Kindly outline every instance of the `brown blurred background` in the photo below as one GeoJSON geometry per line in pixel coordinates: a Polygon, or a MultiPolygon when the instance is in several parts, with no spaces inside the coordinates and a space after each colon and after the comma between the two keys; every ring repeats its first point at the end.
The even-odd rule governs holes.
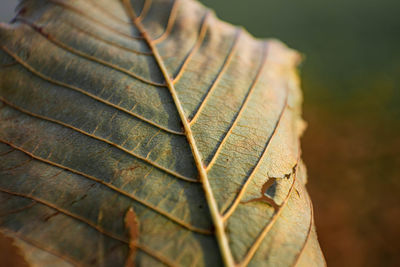
{"type": "MultiPolygon", "coordinates": [[[[305,97],[304,116],[310,125],[303,138],[303,156],[308,166],[309,178],[308,188],[314,203],[317,228],[321,245],[329,266],[400,266],[400,0],[336,0],[332,1],[306,0],[201,0],[204,4],[215,9],[219,17],[232,23],[245,26],[256,37],[276,37],[305,54],[306,58],[300,69],[305,97]]],[[[12,18],[12,9],[17,0],[0,0],[0,21],[7,21],[12,18]]]]}

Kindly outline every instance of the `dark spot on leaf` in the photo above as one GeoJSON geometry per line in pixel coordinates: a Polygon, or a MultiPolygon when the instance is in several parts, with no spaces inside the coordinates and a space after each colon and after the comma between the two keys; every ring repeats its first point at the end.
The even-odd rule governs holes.
{"type": "Polygon", "coordinates": [[[23,15],[27,12],[27,8],[25,7],[22,8],[18,11],[18,15],[23,15]]]}
{"type": "Polygon", "coordinates": [[[52,218],[58,215],[60,213],[57,211],[45,217],[43,220],[46,222],[52,218]]]}
{"type": "Polygon", "coordinates": [[[2,266],[13,267],[28,267],[29,265],[24,257],[22,252],[21,249],[16,246],[13,239],[5,235],[0,232],[0,265],[2,266]]]}
{"type": "Polygon", "coordinates": [[[93,258],[93,259],[89,261],[90,265],[95,265],[93,264],[97,263],[97,258],[93,258]]]}
{"type": "MultiPolygon", "coordinates": [[[[82,200],[86,198],[87,196],[87,194],[84,194],[83,196],[75,200],[70,204],[73,205],[82,200]]],[[[89,187],[92,188],[92,186],[89,187]]]]}
{"type": "Polygon", "coordinates": [[[296,173],[297,168],[297,164],[296,163],[293,167],[291,172],[287,174],[284,174],[283,177],[269,177],[269,178],[263,185],[261,189],[261,197],[253,199],[241,203],[247,203],[251,202],[258,201],[264,202],[272,206],[275,210],[275,211],[279,209],[280,206],[276,203],[273,199],[276,193],[277,184],[276,180],[279,179],[284,179],[282,178],[290,179],[290,177],[296,173]]]}
{"type": "Polygon", "coordinates": [[[140,168],[140,166],[133,166],[135,167],[131,167],[121,170],[124,171],[132,171],[138,168],[140,168]]]}
{"type": "Polygon", "coordinates": [[[127,267],[134,267],[134,261],[136,253],[136,243],[138,239],[139,235],[139,223],[136,215],[133,209],[134,208],[130,208],[126,214],[124,219],[125,225],[129,232],[129,238],[130,236],[129,245],[129,250],[130,248],[129,254],[126,260],[125,265],[127,267]]]}

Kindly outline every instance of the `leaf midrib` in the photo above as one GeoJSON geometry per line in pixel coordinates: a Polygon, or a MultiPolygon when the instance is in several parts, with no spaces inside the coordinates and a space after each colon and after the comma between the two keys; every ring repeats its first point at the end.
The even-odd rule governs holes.
{"type": "MultiPolygon", "coordinates": [[[[248,253],[245,259],[241,262],[237,264],[234,261],[225,234],[225,230],[223,217],[220,213],[210,186],[207,175],[207,170],[203,165],[203,161],[195,142],[193,134],[190,127],[191,123],[195,121],[189,122],[184,113],[184,111],[177,94],[173,83],[178,79],[183,72],[181,68],[175,76],[175,80],[170,77],[162,59],[155,46],[155,44],[159,43],[159,37],[156,39],[151,39],[145,30],[138,17],[135,16],[134,11],[129,1],[125,0],[122,0],[132,20],[131,25],[136,25],[137,29],[143,34],[139,38],[144,40],[149,46],[164,77],[165,82],[164,86],[168,88],[171,94],[180,117],[185,131],[183,134],[187,137],[201,179],[214,223],[217,229],[216,235],[221,248],[222,257],[227,266],[244,266],[248,264],[258,247],[258,244],[251,247],[252,252],[248,253]],[[222,221],[222,231],[218,234],[218,221],[222,221]],[[215,210],[215,214],[213,214],[213,210],[215,210]],[[226,243],[226,247],[224,246],[224,242],[226,243]]],[[[266,234],[278,217],[281,210],[285,205],[284,204],[264,230],[265,234],[259,236],[258,240],[262,241],[266,234]]],[[[167,28],[169,31],[174,20],[169,18],[167,28]]],[[[305,246],[309,237],[312,225],[312,221],[310,221],[310,228],[304,246],[305,246]]],[[[287,198],[289,198],[295,182],[294,178],[291,189],[287,195],[287,198]]],[[[167,31],[161,35],[165,40],[167,31]]],[[[191,49],[190,56],[195,50],[197,49],[191,49]]],[[[298,256],[300,256],[304,249],[303,247],[298,256]]],[[[174,4],[174,9],[176,12],[176,1],[174,4]]],[[[286,108],[286,104],[282,111],[281,115],[286,108]]],[[[183,66],[188,62],[187,58],[183,66]]],[[[223,74],[219,73],[217,77],[219,77],[223,74]]],[[[195,118],[198,112],[191,118],[195,118]]],[[[56,2],[58,1],[50,0],[52,2],[56,2]]],[[[280,117],[277,124],[279,123],[281,116],[280,117]]],[[[201,105],[205,103],[203,101],[201,105]]]]}
{"type": "Polygon", "coordinates": [[[149,46],[160,69],[164,77],[167,86],[173,99],[185,131],[186,136],[194,158],[196,166],[199,172],[200,180],[202,183],[208,205],[215,229],[215,233],[221,252],[222,259],[226,266],[235,266],[234,260],[230,249],[227,237],[226,238],[224,223],[220,214],[217,203],[212,192],[211,186],[208,179],[206,169],[203,165],[202,159],[194,138],[189,122],[184,113],[184,111],[177,94],[172,80],[155,45],[152,41],[149,35],[148,35],[140,21],[138,21],[133,8],[129,0],[123,0],[123,3],[133,23],[138,29],[149,46]]]}

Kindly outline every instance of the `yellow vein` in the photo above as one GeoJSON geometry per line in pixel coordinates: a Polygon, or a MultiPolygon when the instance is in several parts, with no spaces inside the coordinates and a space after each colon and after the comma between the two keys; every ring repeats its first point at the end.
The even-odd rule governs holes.
{"type": "MultiPolygon", "coordinates": [[[[129,21],[129,22],[122,19],[110,12],[102,6],[98,5],[95,1],[91,0],[90,1],[94,7],[95,7],[107,16],[117,21],[118,21],[127,25],[134,25],[133,23],[129,21]]],[[[144,0],[144,2],[141,13],[140,14],[137,19],[139,20],[137,21],[141,21],[144,19],[148,12],[151,6],[152,2],[152,0],[144,0]]]]}
{"type": "Polygon", "coordinates": [[[235,37],[231,47],[220,70],[219,71],[217,77],[214,79],[213,83],[207,93],[199,107],[192,117],[192,118],[189,123],[191,127],[197,119],[199,115],[204,107],[210,96],[213,92],[217,86],[221,78],[225,72],[233,58],[233,56],[236,51],[238,46],[238,42],[242,32],[241,29],[237,29],[235,37]]]}
{"type": "Polygon", "coordinates": [[[109,62],[106,61],[87,54],[81,51],[69,46],[62,42],[58,40],[48,33],[44,31],[43,27],[41,27],[31,22],[24,19],[17,19],[27,25],[28,25],[39,34],[49,41],[63,49],[71,53],[82,57],[94,62],[108,67],[128,75],[146,84],[152,85],[158,87],[165,87],[165,83],[158,83],[144,78],[138,75],[133,72],[109,62]]]}
{"type": "Polygon", "coordinates": [[[129,15],[139,30],[153,52],[155,58],[165,79],[175,104],[185,130],[187,139],[192,151],[196,166],[199,172],[200,179],[202,183],[206,198],[214,225],[216,238],[220,247],[222,259],[227,267],[234,266],[234,260],[229,245],[221,215],[220,215],[217,203],[212,192],[211,186],[208,180],[207,174],[202,162],[200,153],[198,149],[189,124],[185,116],[184,111],[177,94],[176,91],[161,57],[155,45],[151,40],[141,23],[136,21],[136,16],[129,0],[123,0],[123,2],[129,15]]]}
{"type": "Polygon", "coordinates": [[[267,234],[271,229],[283,210],[291,195],[295,184],[299,166],[297,163],[295,171],[292,175],[293,175],[293,181],[291,186],[286,197],[282,203],[277,211],[275,211],[271,219],[268,223],[264,228],[253,244],[247,252],[243,260],[238,264],[236,265],[239,267],[243,267],[247,266],[258,249],[267,234]]]}
{"type": "Polygon", "coordinates": [[[84,266],[82,263],[78,262],[71,258],[61,254],[52,249],[45,247],[41,245],[37,242],[32,240],[30,240],[23,236],[19,233],[5,228],[0,228],[0,232],[3,232],[15,238],[17,238],[30,245],[37,248],[37,249],[42,250],[60,259],[69,263],[73,266],[84,266]]]}
{"type": "Polygon", "coordinates": [[[140,14],[137,18],[138,21],[142,21],[145,17],[150,9],[152,2],[152,0],[144,0],[144,2],[142,10],[140,14]]]}
{"type": "MultiPolygon", "coordinates": [[[[27,194],[20,193],[11,191],[0,187],[0,192],[6,193],[12,195],[32,200],[43,205],[74,219],[80,222],[85,224],[102,234],[108,237],[126,244],[129,244],[129,241],[110,232],[102,228],[89,220],[85,218],[75,214],[65,209],[59,207],[49,202],[34,196],[27,194]]],[[[159,258],[159,254],[146,246],[135,242],[135,246],[151,256],[155,258],[161,262],[165,263],[170,266],[174,266],[174,264],[171,265],[169,260],[164,257],[159,258]]]]}
{"type": "Polygon", "coordinates": [[[262,60],[256,75],[252,83],[243,103],[242,104],[238,112],[234,121],[225,135],[223,139],[219,145],[216,151],[206,169],[208,171],[211,169],[223,147],[233,130],[233,129],[236,125],[241,117],[249,102],[250,97],[254,91],[257,83],[266,64],[268,52],[267,54],[267,44],[265,41],[263,48],[263,53],[262,60]]]}
{"type": "Polygon", "coordinates": [[[20,64],[33,74],[38,77],[50,83],[63,87],[70,89],[85,95],[98,101],[130,115],[153,126],[163,130],[166,132],[178,135],[184,135],[183,132],[173,130],[158,124],[138,114],[134,113],[129,110],[112,103],[101,98],[80,88],[70,85],[66,83],[55,80],[39,72],[25,62],[19,57],[14,53],[10,51],[7,47],[0,45],[3,51],[12,57],[20,64]]]}
{"type": "Polygon", "coordinates": [[[223,218],[225,222],[232,214],[233,213],[240,202],[240,201],[252,179],[255,174],[261,165],[267,153],[270,144],[276,133],[283,116],[285,109],[286,111],[287,103],[287,99],[288,97],[286,93],[285,100],[283,107],[275,124],[274,128],[265,145],[261,156],[258,160],[257,164],[256,165],[246,180],[233,202],[226,212],[224,212],[223,218]]]}
{"type": "Polygon", "coordinates": [[[36,202],[53,209],[68,216],[80,221],[86,224],[92,228],[105,235],[111,238],[119,241],[124,243],[128,243],[128,241],[124,240],[124,239],[106,231],[85,218],[81,217],[55,205],[51,203],[28,194],[26,194],[15,192],[2,188],[0,188],[0,192],[6,193],[12,195],[25,198],[30,199],[36,202]]]}
{"type": "MultiPolygon", "coordinates": [[[[181,0],[174,0],[173,6],[172,6],[167,24],[167,26],[164,32],[158,37],[152,40],[149,38],[152,42],[155,45],[162,42],[163,41],[169,36],[171,32],[177,16],[178,10],[178,2],[181,0]]],[[[137,19],[135,16],[135,20],[137,19]]],[[[140,21],[137,22],[140,23],[140,21]]],[[[122,0],[124,1],[126,0],[122,0]]]]}
{"type": "Polygon", "coordinates": [[[41,115],[33,113],[27,110],[17,106],[8,101],[0,96],[0,101],[1,101],[14,109],[33,117],[51,122],[73,130],[80,133],[95,139],[106,143],[136,158],[141,160],[146,163],[174,177],[185,181],[190,182],[198,183],[200,181],[195,179],[186,177],[174,171],[168,169],[150,160],[146,157],[140,156],[125,148],[106,139],[87,132],[80,129],[71,125],[58,120],[41,115]]]}
{"type": "Polygon", "coordinates": [[[160,261],[161,262],[168,266],[173,267],[179,266],[180,265],[173,261],[172,261],[157,251],[149,248],[149,247],[139,244],[138,243],[134,241],[129,241],[131,242],[137,247],[144,252],[160,261]]]}
{"type": "Polygon", "coordinates": [[[36,160],[40,161],[65,170],[101,184],[114,191],[135,201],[169,219],[179,225],[189,230],[199,233],[208,235],[211,234],[211,231],[193,226],[180,219],[175,217],[160,209],[152,204],[142,200],[141,199],[122,190],[115,186],[95,177],[65,166],[37,156],[27,151],[22,148],[7,141],[0,139],[0,143],[1,142],[8,145],[13,148],[22,152],[36,160]]]}
{"type": "MultiPolygon", "coordinates": [[[[134,25],[132,22],[123,20],[107,10],[103,7],[97,4],[95,1],[91,0],[90,1],[92,4],[94,6],[103,13],[107,16],[115,20],[125,24],[128,25],[134,25]]],[[[137,18],[138,21],[142,21],[145,17],[150,9],[152,2],[152,0],[144,0],[144,2],[141,13],[140,14],[137,18]]]]}
{"type": "Polygon", "coordinates": [[[306,238],[300,251],[297,255],[294,262],[292,266],[294,267],[297,266],[299,260],[305,249],[311,235],[312,229],[312,227],[314,223],[314,212],[312,203],[310,198],[307,193],[303,194],[305,195],[309,203],[310,211],[310,222],[306,238]]]}
{"type": "Polygon", "coordinates": [[[66,2],[62,2],[55,0],[49,0],[50,2],[54,4],[62,7],[68,10],[78,14],[87,19],[95,23],[95,25],[99,25],[100,26],[116,33],[124,36],[130,39],[137,40],[141,40],[144,38],[140,36],[133,36],[129,34],[120,31],[112,27],[111,27],[104,23],[99,20],[95,19],[87,14],[81,10],[70,5],[66,4],[66,2]]]}
{"type": "Polygon", "coordinates": [[[211,12],[208,11],[205,15],[202,21],[200,28],[200,32],[194,45],[185,59],[172,82],[173,84],[177,83],[183,74],[186,67],[192,58],[201,46],[207,31],[207,23],[211,12]]]}
{"type": "Polygon", "coordinates": [[[108,44],[117,48],[130,52],[141,55],[145,55],[148,56],[153,54],[151,52],[141,51],[126,47],[115,42],[107,40],[99,36],[88,30],[85,30],[67,21],[64,21],[63,24],[65,24],[79,32],[81,32],[91,37],[100,41],[108,44]]]}
{"type": "Polygon", "coordinates": [[[133,24],[129,22],[122,19],[116,15],[114,14],[104,7],[100,5],[95,1],[91,0],[86,0],[86,1],[90,2],[91,5],[102,13],[106,16],[120,23],[121,23],[132,26],[131,25],[133,24]]]}

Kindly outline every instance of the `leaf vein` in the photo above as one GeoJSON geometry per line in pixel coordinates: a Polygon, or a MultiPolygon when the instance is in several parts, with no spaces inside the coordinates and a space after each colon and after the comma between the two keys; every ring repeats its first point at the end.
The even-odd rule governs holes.
{"type": "Polygon", "coordinates": [[[310,209],[311,210],[310,215],[310,222],[306,237],[306,238],[300,251],[297,255],[294,262],[292,266],[294,267],[297,266],[299,260],[304,251],[307,244],[310,238],[312,230],[312,227],[314,223],[314,212],[312,203],[310,198],[308,194],[306,192],[305,194],[308,200],[310,209]]]}
{"type": "Polygon", "coordinates": [[[49,202],[29,194],[20,193],[11,191],[7,189],[1,188],[0,187],[0,192],[1,192],[16,196],[21,197],[35,201],[35,202],[43,205],[48,207],[77,220],[82,222],[101,233],[111,238],[127,244],[129,243],[128,241],[121,237],[115,235],[103,229],[97,225],[85,218],[75,214],[69,211],[59,207],[49,202]]]}
{"type": "Polygon", "coordinates": [[[120,23],[127,25],[132,26],[132,25],[133,24],[128,21],[126,21],[115,15],[111,12],[110,12],[105,8],[97,3],[96,1],[90,0],[85,0],[89,2],[90,2],[92,6],[101,12],[105,15],[114,20],[120,23]]]}
{"type": "Polygon", "coordinates": [[[222,259],[226,265],[230,267],[235,265],[231,250],[230,249],[227,237],[225,233],[222,218],[220,213],[209,182],[206,171],[203,165],[202,159],[188,121],[184,113],[184,111],[171,79],[160,55],[155,45],[151,40],[141,23],[137,21],[135,13],[129,0],[123,0],[123,3],[128,14],[131,18],[132,22],[134,22],[152,51],[165,80],[178,112],[185,131],[188,142],[191,148],[195,163],[199,173],[200,179],[202,183],[205,196],[215,228],[215,235],[221,250],[222,259]]]}
{"type": "Polygon", "coordinates": [[[55,80],[39,72],[25,62],[14,53],[4,46],[0,46],[6,53],[12,57],[21,65],[29,71],[34,75],[50,83],[63,87],[70,89],[85,95],[107,105],[124,112],[153,126],[161,129],[166,132],[178,135],[184,135],[183,132],[173,130],[166,127],[158,124],[138,114],[134,113],[129,110],[117,105],[103,99],[97,96],[82,89],[68,84],[60,81],[55,80]]]}
{"type": "Polygon", "coordinates": [[[32,202],[22,207],[7,211],[8,212],[0,213],[0,217],[2,217],[12,214],[18,213],[25,210],[30,208],[34,206],[36,203],[37,202],[33,201],[32,202]]]}
{"type": "Polygon", "coordinates": [[[266,64],[268,52],[267,54],[267,44],[265,41],[263,48],[263,53],[262,60],[259,67],[255,77],[252,83],[238,112],[237,113],[235,118],[233,122],[220,143],[210,161],[206,169],[208,171],[210,170],[218,157],[219,154],[224,145],[227,140],[241,117],[249,102],[250,97],[254,91],[257,83],[266,64]]]}
{"type": "Polygon", "coordinates": [[[247,188],[255,174],[261,165],[261,164],[267,153],[270,144],[272,140],[276,133],[283,116],[284,113],[287,107],[287,98],[288,96],[286,94],[285,101],[285,102],[277,120],[274,126],[273,130],[266,143],[264,147],[264,149],[254,168],[251,172],[231,205],[224,213],[223,217],[224,221],[228,220],[229,218],[233,213],[236,209],[239,203],[247,188]]]}
{"type": "Polygon", "coordinates": [[[133,36],[129,34],[127,34],[107,25],[99,20],[95,19],[87,14],[81,10],[65,3],[66,2],[62,2],[55,0],[47,0],[50,2],[74,13],[78,14],[92,22],[96,25],[100,26],[118,34],[134,40],[143,40],[143,36],[133,36]]]}
{"type": "Polygon", "coordinates": [[[133,72],[126,69],[118,66],[114,64],[87,54],[81,51],[69,46],[62,42],[58,40],[52,35],[46,32],[43,27],[39,26],[34,23],[24,19],[19,18],[17,20],[29,26],[36,32],[44,38],[55,45],[71,53],[79,56],[98,64],[103,65],[120,72],[130,76],[146,84],[152,85],[158,87],[165,87],[165,83],[158,83],[144,78],[138,75],[133,72]]]}
{"type": "MultiPolygon", "coordinates": [[[[152,4],[152,0],[144,0],[144,2],[142,10],[140,14],[137,19],[139,21],[141,21],[145,19],[145,17],[150,9],[150,8],[152,4]]],[[[132,23],[129,24],[133,25],[132,23]]]]}
{"type": "MultiPolygon", "coordinates": [[[[0,101],[8,105],[14,109],[33,117],[51,122],[73,130],[80,133],[95,139],[101,141],[126,153],[136,158],[141,160],[154,167],[164,172],[165,172],[174,177],[188,182],[195,182],[193,183],[200,182],[193,178],[189,178],[182,175],[178,173],[168,169],[150,160],[146,157],[141,156],[117,144],[106,139],[84,131],[78,128],[68,124],[42,115],[36,114],[24,109],[17,106],[11,103],[0,96],[0,101]]],[[[37,149],[37,145],[35,149],[37,149]]]]}
{"type": "Polygon", "coordinates": [[[5,140],[0,139],[0,143],[1,142],[8,145],[13,148],[22,152],[36,160],[40,161],[65,170],[101,184],[114,191],[137,202],[150,209],[169,219],[179,225],[187,229],[198,233],[207,235],[211,234],[211,231],[206,229],[202,229],[187,223],[180,219],[173,216],[168,213],[145,201],[141,200],[141,199],[122,190],[115,186],[95,177],[65,166],[37,156],[27,151],[20,147],[9,142],[5,140]]]}
{"type": "Polygon", "coordinates": [[[102,42],[106,43],[111,46],[130,52],[137,54],[144,55],[148,56],[153,54],[151,52],[141,51],[135,49],[129,48],[112,41],[107,40],[96,34],[88,30],[86,30],[67,21],[64,21],[63,23],[74,29],[79,32],[81,32],[89,36],[102,42]]]}
{"type": "MultiPolygon", "coordinates": [[[[170,34],[171,32],[177,16],[178,8],[178,4],[179,0],[175,0],[171,9],[170,14],[165,31],[158,37],[152,40],[152,43],[156,44],[160,43],[166,39],[170,34]]],[[[141,22],[135,18],[136,22],[139,23],[141,22]]]]}
{"type": "Polygon", "coordinates": [[[65,261],[73,265],[74,266],[84,266],[82,263],[78,262],[71,258],[61,254],[48,247],[45,247],[37,242],[29,239],[22,235],[22,234],[12,230],[4,228],[0,228],[0,232],[3,232],[10,235],[22,240],[32,246],[37,248],[37,249],[45,251],[52,255],[65,261]]]}
{"type": "MultiPolygon", "coordinates": [[[[0,192],[6,193],[12,195],[28,199],[33,200],[35,204],[39,203],[40,204],[50,208],[67,216],[74,219],[87,225],[93,229],[104,235],[128,245],[129,241],[110,232],[97,225],[85,218],[52,204],[52,203],[31,195],[15,192],[2,188],[0,188],[0,192]]],[[[136,243],[138,242],[133,242],[135,246],[143,251],[161,262],[166,264],[169,266],[176,266],[176,264],[171,263],[171,261],[163,256],[154,251],[150,248],[142,244],[136,243]]]]}
{"type": "Polygon", "coordinates": [[[237,48],[239,39],[242,32],[240,29],[237,29],[236,34],[234,40],[226,57],[222,66],[212,84],[201,103],[197,110],[192,117],[190,121],[190,127],[194,124],[205,105],[210,96],[217,86],[222,76],[225,72],[229,65],[237,48]]]}
{"type": "Polygon", "coordinates": [[[207,12],[202,21],[200,28],[199,34],[195,43],[181,65],[181,66],[172,82],[174,84],[176,84],[182,76],[184,72],[184,71],[191,59],[199,49],[200,48],[206,34],[207,30],[207,22],[210,16],[210,12],[207,12]]]}
{"type": "Polygon", "coordinates": [[[247,266],[258,249],[265,237],[272,228],[272,227],[275,223],[279,217],[283,209],[286,205],[293,191],[296,180],[299,164],[296,164],[295,172],[292,174],[293,178],[293,181],[291,186],[286,197],[280,206],[278,210],[275,210],[273,217],[271,219],[263,229],[255,241],[249,249],[246,254],[244,258],[237,266],[239,267],[243,267],[247,266]]]}

